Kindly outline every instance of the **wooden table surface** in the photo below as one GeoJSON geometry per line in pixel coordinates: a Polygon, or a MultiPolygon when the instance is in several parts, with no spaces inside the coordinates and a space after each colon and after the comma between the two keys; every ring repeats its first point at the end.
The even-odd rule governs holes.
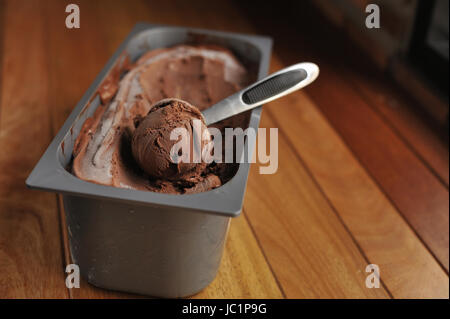
{"type": "Polygon", "coordinates": [[[395,89],[350,45],[334,34],[325,23],[317,23],[315,34],[280,19],[255,16],[250,10],[228,1],[203,2],[166,0],[157,2],[135,1],[75,1],[81,9],[81,29],[65,29],[65,1],[0,0],[0,298],[126,298],[135,296],[96,288],[83,281],[80,289],[66,289],[64,267],[70,262],[64,216],[60,198],[54,194],[26,189],[24,181],[66,118],[108,59],[137,21],[199,27],[272,36],[275,44],[270,68],[272,72],[295,62],[310,60],[320,64],[321,74],[317,82],[305,89],[264,107],[260,127],[279,127],[279,169],[274,175],[259,175],[257,164],[252,166],[242,214],[232,221],[219,273],[213,283],[193,298],[449,298],[449,162],[448,149],[410,108],[409,97],[395,89]],[[367,264],[376,264],[380,267],[381,287],[369,289],[365,286],[367,264]]]}

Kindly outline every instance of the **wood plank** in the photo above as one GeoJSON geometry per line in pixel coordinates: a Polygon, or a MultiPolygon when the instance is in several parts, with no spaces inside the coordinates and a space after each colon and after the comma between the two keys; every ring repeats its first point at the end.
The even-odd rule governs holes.
{"type": "MultiPolygon", "coordinates": [[[[321,68],[321,75],[314,84],[305,88],[306,92],[325,115],[388,197],[442,265],[448,273],[449,261],[449,203],[448,190],[384,120],[363,98],[356,87],[347,79],[352,77],[349,71],[354,65],[352,61],[359,58],[357,49],[335,30],[325,23],[316,23],[320,17],[305,6],[303,12],[304,18],[294,27],[281,18],[284,13],[270,7],[260,13],[270,15],[274,23],[269,27],[261,21],[260,16],[251,19],[262,32],[267,32],[277,39],[276,46],[278,55],[285,66],[300,61],[310,60],[319,64],[321,68]],[[297,32],[312,24],[316,25],[313,33],[297,32]],[[321,41],[317,39],[327,39],[327,41],[321,41]],[[333,33],[333,37],[326,36],[333,33]]],[[[363,68],[357,72],[367,72],[363,68]]]]}
{"type": "MultiPolygon", "coordinates": [[[[2,82],[3,54],[4,38],[5,34],[4,30],[5,30],[4,20],[5,6],[6,8],[5,2],[4,0],[0,0],[0,102],[1,102],[2,90],[2,82]]],[[[0,118],[1,116],[1,103],[0,104],[0,118]]]]}
{"type": "MultiPolygon", "coordinates": [[[[371,64],[367,56],[358,50],[354,50],[353,43],[341,41],[340,50],[351,54],[351,58],[346,58],[345,69],[345,79],[351,83],[365,100],[391,127],[446,186],[448,189],[449,179],[449,165],[448,142],[443,141],[438,135],[440,134],[426,116],[416,101],[395,83],[391,77],[371,64]]],[[[338,58],[343,60],[342,51],[338,58]]]]}
{"type": "Polygon", "coordinates": [[[345,79],[349,81],[358,91],[365,100],[403,140],[407,145],[431,170],[448,189],[449,179],[449,163],[448,142],[443,141],[439,136],[440,132],[434,127],[432,131],[431,123],[418,104],[386,74],[382,72],[371,64],[367,56],[357,50],[353,50],[352,44],[347,41],[341,45],[345,52],[352,52],[351,59],[346,59],[345,68],[345,79]]]}
{"type": "MultiPolygon", "coordinates": [[[[307,91],[329,120],[335,127],[352,150],[383,189],[387,195],[446,269],[448,272],[449,260],[449,232],[448,228],[449,220],[449,212],[448,191],[430,171],[376,113],[356,93],[352,88],[338,84],[332,89],[323,85],[316,85],[307,91]],[[334,103],[329,103],[330,99],[334,103]]],[[[341,79],[334,75],[325,79],[332,83],[341,79]]]]}
{"type": "MultiPolygon", "coordinates": [[[[360,252],[357,246],[305,168],[299,161],[283,134],[279,134],[278,149],[279,155],[277,172],[272,175],[259,175],[257,164],[252,166],[244,207],[245,212],[284,291],[288,298],[390,298],[386,290],[382,287],[378,289],[368,289],[365,285],[366,276],[365,269],[369,263],[360,252]]],[[[277,127],[267,112],[263,112],[260,128],[277,127]]]]}
{"type": "MultiPolygon", "coordinates": [[[[116,2],[111,2],[106,9],[93,2],[79,2],[83,17],[82,26],[79,30],[66,30],[58,27],[58,15],[61,10],[62,3],[48,3],[46,7],[49,33],[50,50],[58,56],[58,60],[49,59],[49,68],[51,72],[51,89],[58,92],[58,96],[53,97],[51,104],[51,111],[53,115],[54,127],[59,127],[89,84],[102,65],[122,41],[136,22],[145,18],[149,20],[153,16],[145,16],[141,13],[149,14],[153,11],[144,10],[140,2],[134,2],[124,8],[122,3],[116,2]],[[110,27],[109,21],[115,21],[114,27],[110,27]],[[76,83],[73,88],[69,83],[76,83]],[[121,8],[132,9],[128,11],[121,8]]],[[[218,275],[212,284],[194,297],[199,298],[283,298],[282,294],[253,234],[245,219],[241,217],[232,221],[224,255],[218,275]]],[[[80,289],[71,289],[72,298],[110,298],[135,297],[135,295],[123,294],[96,288],[83,281],[80,289]]],[[[67,237],[65,233],[67,261],[71,262],[68,254],[67,237]]]]}
{"type": "MultiPolygon", "coordinates": [[[[363,250],[368,249],[370,253],[369,260],[381,260],[383,265],[388,265],[388,275],[382,274],[382,278],[395,297],[420,296],[448,296],[448,289],[445,289],[448,279],[438,266],[430,255],[399,215],[389,201],[373,182],[348,149],[344,147],[336,154],[340,154],[350,161],[347,165],[342,159],[338,163],[349,166],[350,174],[333,176],[334,172],[340,172],[339,165],[334,165],[337,159],[329,160],[335,151],[328,152],[319,148],[320,154],[309,152],[314,157],[308,158],[312,162],[320,162],[324,168],[313,171],[315,178],[332,176],[328,182],[329,191],[340,188],[344,180],[351,191],[357,192],[382,203],[372,207],[373,201],[360,201],[351,196],[342,196],[338,193],[332,197],[332,204],[340,208],[339,214],[345,214],[349,218],[353,218],[353,224],[344,219],[346,227],[352,226],[349,230],[357,235],[356,239],[359,245],[363,245],[363,250]],[[385,228],[390,230],[401,238],[392,240],[390,236],[385,238],[379,236],[374,238],[373,232],[369,235],[362,225],[366,219],[376,224],[377,230],[385,228]],[[412,264],[419,268],[411,270],[408,264],[402,264],[400,256],[407,257],[412,264]],[[401,261],[390,267],[390,258],[401,261]],[[354,212],[363,211],[362,217],[358,219],[354,212]],[[388,252],[384,255],[379,247],[380,243],[388,252]],[[421,270],[430,271],[431,275],[421,274],[421,270]],[[409,253],[396,255],[404,249],[409,253]],[[420,286],[425,280],[424,291],[420,286]],[[379,220],[380,213],[385,220],[379,220]],[[416,276],[420,282],[414,283],[416,276]],[[335,202],[342,203],[337,206],[335,202]],[[393,225],[389,226],[390,221],[393,225]]],[[[301,133],[296,135],[308,137],[310,131],[297,123],[289,126],[289,134],[301,133]]],[[[236,22],[233,26],[247,32],[253,32],[252,28],[245,23],[249,20],[243,19],[238,14],[234,17],[236,22]]],[[[275,42],[275,51],[284,54],[290,50],[292,41],[286,42],[280,48],[280,42],[283,38],[278,35],[275,42]]],[[[322,141],[326,141],[332,129],[328,128],[327,133],[318,134],[319,138],[313,138],[310,147],[314,145],[321,145],[322,141]]],[[[266,255],[275,249],[268,249],[261,238],[265,233],[256,228],[257,237],[262,242],[266,255]]],[[[261,228],[271,228],[272,220],[264,222],[258,215],[254,222],[262,224],[261,228]]],[[[285,104],[275,108],[274,114],[280,115],[290,104],[279,102],[285,104]]],[[[293,51],[297,55],[295,60],[291,57],[290,64],[302,60],[303,52],[293,51]]],[[[317,119],[319,127],[329,127],[325,119],[317,119]]],[[[294,121],[298,119],[298,114],[290,114],[284,117],[294,121]]],[[[304,122],[310,127],[316,123],[311,119],[306,118],[304,122]]],[[[277,70],[288,64],[278,63],[271,71],[277,70]]],[[[226,23],[219,18],[216,18],[221,27],[226,28],[226,23]]],[[[289,34],[289,39],[297,39],[296,43],[303,43],[292,34],[295,30],[289,34]]],[[[304,103],[303,98],[295,103],[300,106],[304,103]]],[[[275,270],[277,257],[274,262],[269,258],[275,270]]],[[[312,41],[305,42],[304,46],[312,45],[312,41]]],[[[282,128],[288,130],[283,121],[282,128]]],[[[269,33],[268,27],[260,30],[265,30],[269,33]]],[[[273,21],[278,21],[276,15],[273,21]]],[[[334,133],[332,141],[336,139],[334,133]]],[[[250,223],[254,221],[250,216],[250,223]]],[[[304,137],[299,140],[304,142],[304,137]]],[[[335,83],[329,83],[330,87],[335,83]]],[[[272,23],[271,28],[275,27],[272,23]]],[[[253,174],[250,179],[252,182],[253,174]]]]}
{"type": "Polygon", "coordinates": [[[2,10],[4,15],[3,42],[2,70],[0,134],[0,220],[0,297],[5,298],[68,298],[68,293],[65,283],[58,218],[55,195],[26,189],[25,180],[49,143],[51,136],[47,105],[48,97],[47,71],[45,67],[44,28],[39,12],[39,2],[30,0],[26,2],[3,2],[2,10]]]}
{"type": "MultiPolygon", "coordinates": [[[[270,103],[265,111],[275,121],[275,125],[288,136],[290,144],[294,147],[297,155],[306,165],[367,257],[370,262],[379,265],[382,280],[394,298],[448,298],[448,276],[439,265],[385,196],[327,121],[309,97],[303,92],[298,92],[278,101],[270,103]]],[[[275,70],[283,66],[279,59],[274,59],[275,70]]]]}
{"type": "Polygon", "coordinates": [[[373,75],[369,77],[367,73],[353,72],[350,79],[354,85],[360,89],[360,92],[367,102],[370,105],[382,116],[385,122],[389,124],[424,163],[426,164],[448,189],[449,183],[449,159],[448,144],[440,139],[437,135],[429,126],[418,111],[413,101],[400,92],[394,83],[382,84],[387,80],[373,75]]]}

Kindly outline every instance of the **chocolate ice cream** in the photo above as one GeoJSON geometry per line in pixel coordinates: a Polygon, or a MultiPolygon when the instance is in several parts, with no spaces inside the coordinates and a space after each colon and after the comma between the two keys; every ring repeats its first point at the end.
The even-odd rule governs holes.
{"type": "Polygon", "coordinates": [[[211,138],[202,115],[200,111],[195,107],[184,101],[173,99],[167,99],[159,102],[151,108],[149,112],[136,129],[132,138],[132,152],[135,160],[144,171],[151,176],[157,178],[171,180],[184,180],[194,182],[198,180],[205,169],[207,163],[202,160],[202,150],[210,144],[211,138]],[[176,148],[179,143],[186,151],[186,159],[182,160],[182,148],[179,148],[179,154],[172,154],[171,150],[176,148]],[[186,136],[173,135],[179,139],[171,139],[171,133],[180,128],[184,130],[186,136]],[[180,156],[180,161],[176,161],[177,156],[180,156]],[[185,140],[187,145],[182,145],[185,140]],[[196,120],[199,125],[194,124],[196,120]]]}
{"type": "MultiPolygon", "coordinates": [[[[174,105],[152,108],[155,103],[166,98],[178,98],[196,106],[201,111],[239,90],[250,82],[249,73],[229,50],[215,46],[200,46],[181,45],[170,48],[158,49],[147,52],[126,72],[113,72],[104,82],[99,91],[102,102],[92,117],[86,120],[74,146],[72,171],[78,177],[84,180],[104,185],[126,188],[177,194],[202,192],[218,187],[233,177],[237,170],[239,164],[211,163],[185,163],[173,164],[168,162],[167,151],[172,142],[152,134],[165,132],[176,126],[186,127],[186,119],[190,117],[199,118],[198,113],[181,109],[175,111],[179,106],[174,105]],[[165,123],[157,115],[163,112],[172,113],[172,120],[165,123]],[[154,157],[148,155],[158,151],[162,153],[154,157]]],[[[212,125],[223,131],[227,127],[247,127],[250,115],[244,113],[212,125]]]]}

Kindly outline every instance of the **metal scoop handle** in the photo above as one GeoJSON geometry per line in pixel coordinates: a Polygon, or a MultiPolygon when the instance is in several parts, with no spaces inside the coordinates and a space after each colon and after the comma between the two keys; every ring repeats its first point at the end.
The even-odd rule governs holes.
{"type": "Polygon", "coordinates": [[[313,63],[305,62],[290,66],[277,72],[272,74],[267,77],[232,95],[223,100],[202,112],[207,125],[209,125],[249,110],[284,96],[302,88],[313,82],[317,77],[319,73],[319,69],[317,65],[313,63]]]}

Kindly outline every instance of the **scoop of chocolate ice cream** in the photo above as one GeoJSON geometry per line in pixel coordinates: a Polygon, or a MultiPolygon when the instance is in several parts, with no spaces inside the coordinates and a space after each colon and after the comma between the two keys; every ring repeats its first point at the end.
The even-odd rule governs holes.
{"type": "Polygon", "coordinates": [[[148,174],[156,178],[163,178],[169,180],[194,181],[199,178],[202,173],[205,169],[207,164],[201,158],[202,150],[211,142],[211,138],[202,115],[200,111],[194,106],[184,101],[176,99],[165,99],[153,105],[148,113],[139,123],[132,137],[132,150],[133,156],[140,167],[148,174]],[[187,152],[183,160],[177,162],[175,157],[182,157],[183,151],[187,152]],[[184,136],[180,135],[180,132],[186,132],[184,136]],[[182,129],[183,131],[178,130],[172,133],[176,129],[182,129]],[[173,135],[171,140],[171,132],[173,135]]]}

